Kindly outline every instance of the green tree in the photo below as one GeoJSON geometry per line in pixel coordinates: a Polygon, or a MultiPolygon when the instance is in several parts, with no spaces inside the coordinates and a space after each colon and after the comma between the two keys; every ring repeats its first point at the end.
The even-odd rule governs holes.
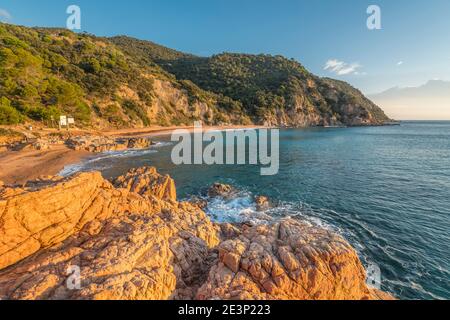
{"type": "Polygon", "coordinates": [[[0,100],[0,124],[5,125],[12,125],[20,123],[24,120],[23,119],[19,112],[14,108],[11,105],[11,104],[10,100],[5,97],[1,97],[0,100]]]}

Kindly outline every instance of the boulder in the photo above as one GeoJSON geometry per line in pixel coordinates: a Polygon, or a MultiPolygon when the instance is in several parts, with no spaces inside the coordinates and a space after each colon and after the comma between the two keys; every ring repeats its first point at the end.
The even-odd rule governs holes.
{"type": "Polygon", "coordinates": [[[83,150],[94,153],[99,153],[111,151],[123,150],[128,147],[125,145],[119,146],[114,139],[98,136],[78,136],[70,138],[66,141],[66,145],[70,148],[78,151],[83,150]]]}
{"type": "MultiPolygon", "coordinates": [[[[367,287],[365,271],[354,249],[341,237],[328,231],[294,219],[285,219],[275,223],[242,228],[241,233],[235,232],[235,237],[221,243],[218,248],[219,252],[219,259],[212,268],[206,281],[197,293],[197,299],[268,300],[274,299],[281,300],[344,300],[377,299],[376,292],[367,287]]],[[[383,298],[390,297],[386,294],[383,298]]]]}
{"type": "Polygon", "coordinates": [[[255,199],[256,206],[258,211],[265,211],[269,209],[270,209],[271,205],[269,198],[264,196],[256,196],[255,199]]]}
{"type": "Polygon", "coordinates": [[[113,183],[117,188],[123,188],[135,193],[142,195],[146,195],[147,194],[155,196],[160,199],[175,202],[177,198],[176,189],[174,180],[167,175],[165,176],[159,175],[154,167],[144,167],[137,169],[133,169],[124,175],[114,180],[113,183]]]}
{"type": "Polygon", "coordinates": [[[32,144],[33,149],[40,151],[50,150],[50,145],[49,141],[42,139],[38,139],[37,141],[32,144]]]}
{"type": "Polygon", "coordinates": [[[208,201],[204,199],[197,197],[192,197],[189,201],[191,204],[201,209],[202,210],[206,210],[208,206],[208,201]]]}
{"type": "Polygon", "coordinates": [[[232,196],[235,192],[235,189],[231,186],[226,184],[216,183],[209,188],[208,192],[208,196],[212,198],[219,197],[227,198],[232,196]]]}
{"type": "Polygon", "coordinates": [[[146,149],[150,147],[152,143],[150,139],[146,138],[129,138],[131,139],[127,139],[127,147],[130,149],[146,149]]]}

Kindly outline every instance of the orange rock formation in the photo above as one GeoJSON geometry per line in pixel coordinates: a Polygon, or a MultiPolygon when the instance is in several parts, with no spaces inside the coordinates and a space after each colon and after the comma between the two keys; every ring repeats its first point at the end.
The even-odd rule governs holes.
{"type": "Polygon", "coordinates": [[[248,299],[389,299],[389,295],[368,288],[365,283],[365,272],[355,252],[346,241],[339,236],[297,220],[287,219],[265,225],[253,226],[246,225],[214,224],[198,206],[176,201],[175,182],[169,177],[159,175],[153,167],[133,170],[111,183],[97,173],[81,173],[67,179],[52,177],[29,183],[23,187],[12,188],[0,185],[0,299],[248,299]],[[80,287],[75,289],[68,285],[73,276],[74,266],[80,270],[80,287]]]}

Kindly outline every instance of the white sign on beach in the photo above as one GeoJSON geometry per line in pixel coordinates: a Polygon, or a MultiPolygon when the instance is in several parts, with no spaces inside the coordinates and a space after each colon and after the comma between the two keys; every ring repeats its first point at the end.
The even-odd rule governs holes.
{"type": "Polygon", "coordinates": [[[65,116],[60,116],[60,125],[63,126],[67,126],[67,117],[65,116]]]}
{"type": "Polygon", "coordinates": [[[68,124],[75,124],[75,119],[73,118],[68,118],[67,121],[68,124]]]}

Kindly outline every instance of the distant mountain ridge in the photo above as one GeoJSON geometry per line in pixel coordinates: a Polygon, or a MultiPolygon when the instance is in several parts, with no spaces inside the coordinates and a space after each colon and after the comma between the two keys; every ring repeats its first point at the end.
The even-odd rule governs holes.
{"type": "Polygon", "coordinates": [[[236,54],[226,53],[204,58],[170,49],[152,42],[135,39],[124,36],[104,38],[86,34],[77,34],[64,29],[30,28],[4,24],[0,24],[0,124],[12,124],[32,120],[48,122],[62,114],[68,114],[77,118],[77,123],[98,128],[117,127],[142,127],[152,125],[186,125],[200,119],[207,124],[260,124],[284,126],[316,126],[332,124],[359,125],[381,124],[389,120],[382,110],[359,91],[344,82],[315,76],[307,71],[300,63],[280,56],[236,54]]]}
{"type": "Polygon", "coordinates": [[[380,93],[369,95],[370,98],[385,109],[394,119],[411,120],[434,120],[445,119],[450,120],[450,81],[436,80],[429,80],[426,84],[416,87],[395,87],[380,93]]]}

